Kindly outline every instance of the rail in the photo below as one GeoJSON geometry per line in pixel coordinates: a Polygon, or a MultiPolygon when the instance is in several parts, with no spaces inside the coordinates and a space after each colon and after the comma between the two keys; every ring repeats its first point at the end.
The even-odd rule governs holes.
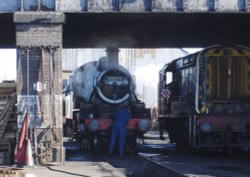
{"type": "Polygon", "coordinates": [[[166,166],[158,162],[154,161],[140,153],[139,156],[144,159],[148,160],[152,165],[154,170],[159,172],[160,174],[160,172],[164,173],[165,176],[170,177],[188,177],[179,171],[172,168],[166,166]]]}

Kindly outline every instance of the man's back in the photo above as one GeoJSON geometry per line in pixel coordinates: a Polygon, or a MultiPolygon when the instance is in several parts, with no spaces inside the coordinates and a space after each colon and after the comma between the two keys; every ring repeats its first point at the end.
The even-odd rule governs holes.
{"type": "Polygon", "coordinates": [[[121,123],[127,124],[128,122],[131,117],[131,116],[127,108],[118,108],[115,112],[114,114],[115,122],[123,122],[121,123]]]}
{"type": "Polygon", "coordinates": [[[111,140],[109,146],[109,153],[111,154],[113,150],[115,143],[117,137],[119,137],[119,155],[123,155],[124,153],[124,145],[125,139],[126,125],[127,125],[129,120],[131,117],[131,116],[128,109],[126,108],[119,108],[113,113],[114,123],[112,127],[112,131],[111,140]]]}

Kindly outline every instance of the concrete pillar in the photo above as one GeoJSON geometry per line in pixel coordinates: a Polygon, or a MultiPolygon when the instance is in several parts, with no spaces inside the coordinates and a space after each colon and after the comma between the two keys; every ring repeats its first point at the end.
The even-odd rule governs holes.
{"type": "Polygon", "coordinates": [[[18,12],[14,14],[14,21],[16,24],[16,35],[17,57],[17,94],[18,100],[17,105],[18,113],[18,127],[20,131],[22,121],[26,111],[28,111],[29,125],[29,135],[34,150],[33,154],[36,161],[46,164],[55,162],[62,163],[64,160],[62,125],[62,100],[61,91],[62,87],[61,78],[62,71],[61,64],[62,39],[63,25],[65,18],[63,13],[53,12],[18,12]]]}

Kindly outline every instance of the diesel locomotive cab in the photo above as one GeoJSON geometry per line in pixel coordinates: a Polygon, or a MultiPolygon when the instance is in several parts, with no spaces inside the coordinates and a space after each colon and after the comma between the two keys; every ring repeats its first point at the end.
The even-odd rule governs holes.
{"type": "Polygon", "coordinates": [[[250,110],[250,75],[250,49],[242,46],[230,47],[216,46],[212,46],[201,51],[172,61],[171,63],[165,65],[160,72],[159,89],[159,116],[169,134],[170,141],[176,144],[176,147],[182,149],[187,147],[211,149],[215,150],[218,149],[250,149],[250,110]],[[173,80],[171,84],[166,84],[167,72],[173,72],[173,80]],[[171,94],[167,94],[167,88],[171,94]]]}

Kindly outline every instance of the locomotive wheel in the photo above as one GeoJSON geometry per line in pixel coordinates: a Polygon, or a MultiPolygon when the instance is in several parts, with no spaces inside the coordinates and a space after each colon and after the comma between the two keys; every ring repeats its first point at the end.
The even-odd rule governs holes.
{"type": "Polygon", "coordinates": [[[140,138],[139,134],[138,134],[135,132],[131,134],[127,137],[126,142],[126,152],[132,154],[138,154],[142,140],[140,138]]]}
{"type": "Polygon", "coordinates": [[[91,151],[92,144],[91,137],[91,136],[88,132],[82,139],[82,145],[83,149],[89,152],[90,151],[91,151]]]}
{"type": "Polygon", "coordinates": [[[93,149],[92,148],[93,152],[98,152],[99,146],[98,148],[99,144],[98,141],[99,143],[98,138],[98,137],[99,136],[95,135],[93,137],[93,143],[92,141],[93,145],[92,143],[93,147],[92,145],[93,149]]]}
{"type": "Polygon", "coordinates": [[[92,144],[90,139],[88,139],[86,148],[87,148],[88,153],[89,152],[92,150],[91,146],[92,148],[92,144]]]}
{"type": "Polygon", "coordinates": [[[82,140],[82,148],[87,151],[89,151],[89,142],[87,138],[86,140],[85,136],[82,140]]]}
{"type": "Polygon", "coordinates": [[[136,142],[133,154],[138,154],[138,153],[140,149],[140,145],[141,145],[143,140],[142,140],[138,134],[136,136],[136,142]]]}

